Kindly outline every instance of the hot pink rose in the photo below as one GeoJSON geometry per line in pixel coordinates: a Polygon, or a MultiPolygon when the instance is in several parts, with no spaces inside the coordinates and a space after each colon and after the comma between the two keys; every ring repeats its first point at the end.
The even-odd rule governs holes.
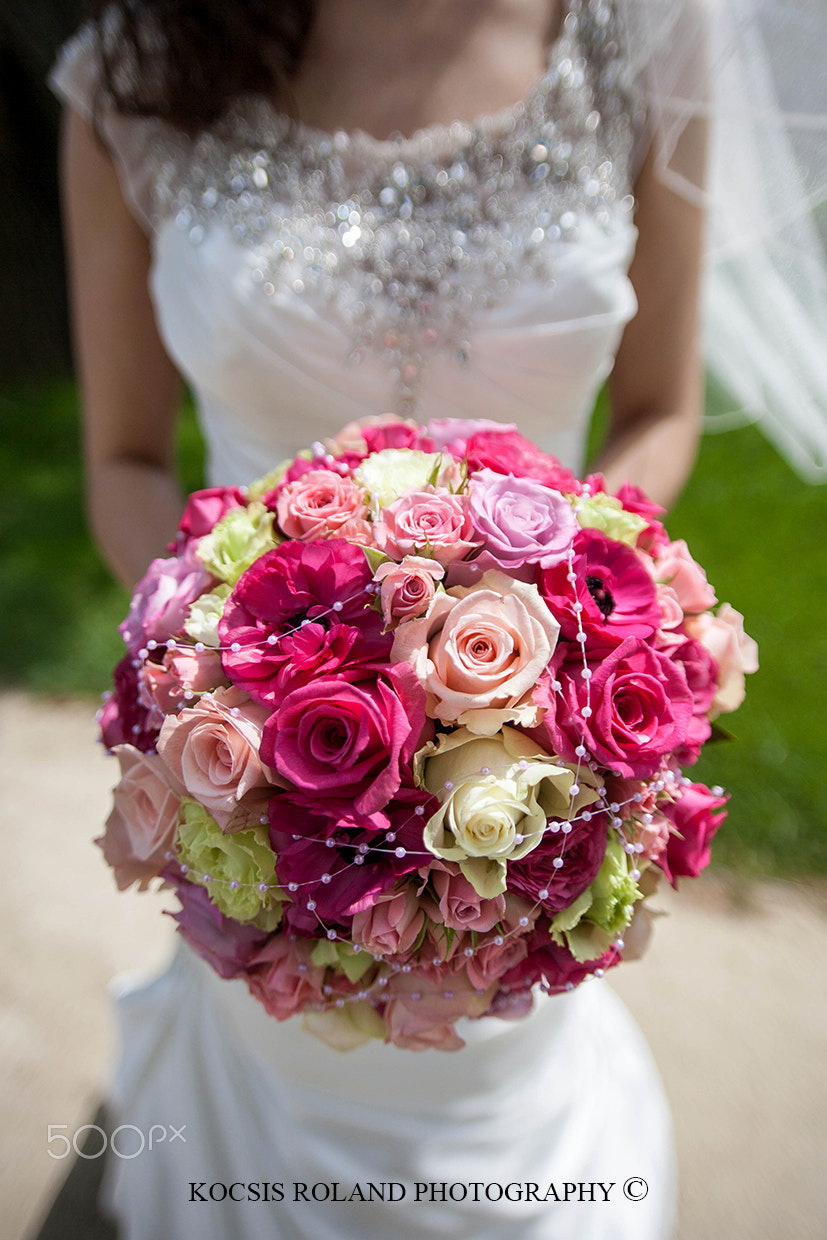
{"type": "Polygon", "coordinates": [[[448,418],[430,420],[426,429],[434,441],[434,451],[445,451],[460,460],[466,457],[468,441],[473,437],[488,432],[493,432],[498,435],[504,435],[517,430],[516,425],[512,423],[507,424],[485,419],[463,419],[448,418]]]}
{"type": "Polygon", "coordinates": [[[692,719],[687,734],[686,743],[679,755],[679,760],[683,765],[696,761],[703,745],[712,733],[708,715],[718,687],[719,671],[716,661],[700,642],[688,639],[679,644],[669,646],[665,652],[673,661],[681,666],[693,697],[694,706],[692,719]]]}
{"type": "Polygon", "coordinates": [[[559,627],[534,586],[516,581],[499,572],[488,572],[475,587],[458,588],[436,596],[427,617],[401,625],[396,631],[391,657],[394,663],[409,662],[420,682],[436,701],[429,713],[446,723],[462,722],[474,731],[495,732],[507,719],[532,726],[539,714],[531,699],[532,690],[552,655],[559,627]]]}
{"type": "Polygon", "coordinates": [[[294,786],[319,798],[353,802],[358,813],[369,814],[386,806],[402,782],[402,776],[429,731],[425,713],[425,695],[408,666],[385,668],[380,676],[352,682],[341,676],[321,677],[290,692],[264,726],[260,756],[294,786]]]}
{"type": "Polygon", "coordinates": [[[269,714],[266,709],[251,702],[241,690],[233,687],[202,698],[197,704],[165,719],[158,742],[158,749],[178,790],[198,800],[223,830],[231,830],[235,821],[241,829],[247,826],[249,812],[263,813],[277,779],[258,756],[262,729],[269,714]]]}
{"type": "Polygon", "coordinates": [[[703,569],[692,557],[684,540],[679,540],[665,545],[654,562],[654,574],[657,581],[671,586],[677,596],[680,605],[684,613],[694,614],[704,612],[716,605],[717,599],[703,569]]]}
{"type": "Polygon", "coordinates": [[[582,678],[582,662],[574,657],[558,669],[557,677],[561,687],[557,693],[547,684],[538,687],[536,697],[550,709],[536,735],[538,742],[569,761],[576,760],[575,749],[581,742],[599,765],[629,777],[646,778],[657,770],[663,757],[684,744],[694,709],[693,698],[681,668],[664,655],[650,648],[642,639],[629,638],[599,662],[590,664],[591,679],[582,678]]]}
{"type": "Polygon", "coordinates": [[[717,795],[703,784],[689,784],[682,787],[674,803],[664,808],[664,812],[671,820],[675,833],[670,834],[665,853],[659,857],[658,862],[672,885],[676,886],[678,877],[697,877],[709,864],[712,839],[726,817],[725,805],[728,799],[726,795],[717,795]]]}
{"type": "Polygon", "coordinates": [[[279,526],[288,538],[309,541],[321,538],[345,538],[368,545],[372,543],[367,507],[363,491],[348,477],[343,477],[334,470],[316,468],[280,489],[276,503],[276,509],[279,526]]]}
{"type": "Polygon", "coordinates": [[[547,921],[542,917],[536,924],[527,955],[502,978],[502,990],[519,992],[542,980],[551,993],[558,993],[575,987],[599,969],[605,970],[620,962],[621,957],[619,951],[611,950],[590,961],[578,962],[566,948],[558,945],[551,940],[547,921]]]}
{"type": "Polygon", "coordinates": [[[414,946],[425,923],[425,916],[413,887],[407,887],[400,891],[386,891],[377,896],[371,905],[353,916],[351,935],[353,941],[362,945],[374,956],[395,955],[407,956],[414,946]]]}
{"type": "Polygon", "coordinates": [[[386,562],[379,566],[375,574],[375,581],[381,583],[380,599],[386,626],[391,628],[402,622],[424,615],[427,611],[434,596],[436,583],[444,577],[444,568],[437,561],[415,556],[405,556],[401,563],[386,562]]]}
{"type": "Polygon", "coordinates": [[[95,841],[102,847],[105,858],[115,872],[117,885],[122,891],[137,881],[141,890],[146,889],[150,879],[160,874],[167,864],[166,853],[172,849],[180,805],[179,797],[170,785],[169,773],[161,759],[155,754],[143,753],[129,745],[120,745],[114,750],[120,763],[121,779],[114,792],[114,807],[107,820],[104,836],[95,841]]]}
{"type": "Polygon", "coordinates": [[[514,429],[502,428],[483,430],[473,434],[467,439],[466,450],[469,471],[474,474],[481,470],[488,470],[518,478],[528,478],[556,491],[575,493],[580,490],[580,485],[572,472],[564,467],[556,457],[544,452],[514,429]]]}
{"type": "Polygon", "coordinates": [[[263,1005],[268,1013],[279,1020],[287,1019],[311,1004],[321,1002],[324,970],[312,964],[311,955],[314,945],[314,940],[293,939],[283,935],[273,935],[263,947],[255,953],[244,971],[249,990],[263,1005]]]}
{"type": "Polygon", "coordinates": [[[444,565],[461,558],[480,545],[481,540],[472,527],[468,515],[468,500],[466,496],[454,495],[442,488],[429,487],[423,491],[408,493],[381,510],[380,515],[373,528],[376,545],[393,559],[428,551],[438,561],[444,565]]]}
{"type": "Polygon", "coordinates": [[[237,487],[214,487],[193,492],[189,497],[183,514],[179,523],[179,531],[188,539],[197,539],[211,532],[216,524],[232,509],[246,506],[246,499],[243,491],[237,487]]]}
{"type": "Polygon", "coordinates": [[[715,616],[709,615],[690,617],[687,622],[687,631],[707,650],[719,667],[719,684],[711,706],[712,718],[719,713],[734,711],[741,703],[745,695],[745,674],[754,673],[758,668],[758,647],[754,640],[745,633],[743,627],[743,616],[728,604],[723,604],[715,616]]]}
{"type": "Polygon", "coordinates": [[[562,832],[561,824],[551,824],[557,828],[546,830],[538,846],[519,860],[508,862],[508,882],[509,890],[541,905],[546,912],[556,912],[569,907],[589,886],[597,875],[606,851],[608,824],[606,814],[587,811],[587,818],[577,814],[568,833],[562,832]],[[559,859],[563,862],[562,866],[554,865],[559,859]]]}

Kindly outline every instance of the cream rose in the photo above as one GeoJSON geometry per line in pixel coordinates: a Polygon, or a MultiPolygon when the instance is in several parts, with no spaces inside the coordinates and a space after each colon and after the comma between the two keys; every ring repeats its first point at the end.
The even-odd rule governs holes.
{"type": "Polygon", "coordinates": [[[416,781],[440,800],[440,807],[425,825],[423,839],[426,847],[437,856],[455,862],[479,895],[491,899],[506,890],[506,862],[525,856],[540,843],[549,817],[566,818],[572,805],[575,813],[598,798],[592,774],[584,768],[578,777],[578,790],[574,797],[569,793],[575,783],[575,772],[514,728],[506,727],[495,737],[480,737],[461,727],[422,748],[414,759],[416,781]]]}
{"type": "Polygon", "coordinates": [[[224,831],[249,827],[249,814],[262,812],[269,797],[269,789],[277,780],[276,774],[261,762],[258,753],[263,724],[270,714],[267,709],[251,702],[243,690],[233,687],[204,697],[195,705],[165,719],[158,739],[158,750],[178,791],[192,797],[204,807],[224,831]]]}
{"type": "Polygon", "coordinates": [[[531,692],[554,651],[560,627],[534,585],[516,581],[501,572],[489,571],[473,587],[455,587],[436,596],[426,616],[398,627],[391,655],[392,662],[408,662],[430,697],[429,714],[445,723],[458,723],[481,735],[493,735],[505,723],[517,723],[530,728],[539,722],[542,711],[531,699],[531,692]]]}
{"type": "Polygon", "coordinates": [[[719,665],[720,683],[709,712],[711,719],[719,714],[734,711],[743,701],[745,694],[745,674],[750,674],[758,670],[758,648],[755,640],[744,632],[742,615],[728,604],[722,604],[715,615],[705,614],[687,619],[686,627],[689,635],[706,648],[719,665]]]}

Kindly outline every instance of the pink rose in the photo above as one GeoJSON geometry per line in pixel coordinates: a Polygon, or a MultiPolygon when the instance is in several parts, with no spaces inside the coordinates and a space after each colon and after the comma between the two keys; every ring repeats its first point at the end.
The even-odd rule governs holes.
{"type": "Polygon", "coordinates": [[[141,703],[149,710],[157,712],[158,728],[162,725],[164,715],[175,713],[188,702],[184,694],[192,695],[205,693],[228,684],[218,652],[210,649],[198,651],[191,647],[180,646],[166,652],[161,664],[145,661],[139,673],[139,695],[141,703]]]}
{"type": "Polygon", "coordinates": [[[725,805],[728,799],[726,795],[717,795],[703,784],[689,784],[682,787],[674,803],[663,808],[671,821],[675,831],[669,837],[665,852],[657,860],[672,885],[676,887],[678,877],[696,877],[709,865],[712,839],[726,817],[725,805]]]}
{"type": "Polygon", "coordinates": [[[351,935],[353,941],[360,944],[374,956],[395,955],[407,956],[414,946],[425,923],[425,916],[414,888],[407,887],[401,891],[387,891],[379,894],[371,905],[353,916],[351,935]]]}
{"type": "Polygon", "coordinates": [[[433,885],[436,898],[436,907],[428,909],[433,920],[453,930],[482,933],[490,930],[505,917],[506,902],[504,894],[491,898],[482,898],[454,863],[433,862],[427,874],[433,885]]]}
{"type": "Polygon", "coordinates": [[[654,574],[657,581],[671,586],[675,592],[682,610],[691,614],[705,612],[716,604],[717,599],[703,569],[692,557],[684,540],[678,540],[663,547],[654,562],[654,574]]]}
{"type": "Polygon", "coordinates": [[[401,563],[386,562],[379,566],[375,574],[375,581],[381,583],[380,599],[385,623],[388,628],[426,613],[434,596],[436,583],[443,578],[445,569],[437,561],[415,556],[405,556],[401,563]]]}
{"type": "Polygon", "coordinates": [[[546,684],[538,688],[537,699],[551,708],[536,733],[537,742],[570,761],[576,760],[575,749],[581,742],[599,765],[628,777],[644,778],[656,772],[663,758],[684,744],[694,710],[693,698],[681,668],[638,638],[627,638],[621,645],[590,666],[592,677],[584,680],[582,662],[576,656],[560,667],[556,675],[562,688],[556,693],[546,684]]]}
{"type": "Polygon", "coordinates": [[[403,1048],[413,1050],[437,1049],[444,1050],[459,1050],[465,1043],[455,1030],[455,1022],[463,1016],[480,1016],[486,1012],[493,997],[495,986],[478,993],[463,970],[455,971],[449,966],[420,966],[416,971],[406,974],[400,971],[391,975],[386,989],[387,1001],[384,1014],[388,1027],[388,1042],[403,1048]]]}
{"type": "Polygon", "coordinates": [[[476,946],[472,955],[466,958],[465,968],[472,985],[478,989],[485,989],[498,982],[507,972],[515,967],[527,954],[530,933],[537,919],[538,913],[531,903],[509,893],[506,897],[507,909],[500,933],[488,936],[476,946]]]}
{"type": "Polygon", "coordinates": [[[373,527],[376,546],[396,560],[408,555],[427,551],[440,563],[447,564],[466,555],[481,544],[468,518],[468,499],[439,488],[430,487],[425,490],[406,494],[383,509],[373,527]]]}
{"type": "Polygon", "coordinates": [[[297,788],[318,798],[352,802],[359,814],[370,814],[385,807],[399,788],[413,755],[427,737],[429,729],[425,712],[425,695],[408,667],[388,667],[381,675],[353,682],[341,676],[321,677],[288,693],[264,727],[261,749],[261,758],[279,771],[280,775],[297,788]]]}
{"type": "Polygon", "coordinates": [[[190,544],[181,556],[153,560],[144,576],[135,588],[128,615],[119,627],[124,641],[130,650],[137,650],[150,640],[161,642],[180,632],[188,615],[190,604],[209,588],[213,579],[195,554],[194,545],[190,544]]]}
{"type": "Polygon", "coordinates": [[[314,945],[314,940],[293,939],[284,935],[272,935],[266,944],[253,955],[244,972],[250,992],[262,1003],[268,1013],[279,1020],[286,1020],[307,1006],[322,1001],[323,968],[312,964],[311,955],[314,945]]]}
{"type": "Polygon", "coordinates": [[[167,864],[166,854],[172,848],[181,800],[172,788],[166,767],[157,755],[141,752],[129,745],[119,745],[114,750],[120,763],[121,779],[114,792],[114,806],[107,820],[104,836],[96,841],[102,848],[106,860],[115,872],[118,888],[123,890],[137,881],[141,890],[145,890],[150,879],[160,874],[167,864]]]}
{"type": "Polygon", "coordinates": [[[570,504],[560,493],[529,478],[506,476],[484,469],[472,476],[469,485],[469,511],[471,523],[482,539],[484,549],[469,563],[456,563],[453,579],[464,585],[490,568],[501,568],[525,580],[534,575],[534,566],[549,567],[565,560],[579,527],[570,504]]]}
{"type": "Polygon", "coordinates": [[[179,531],[188,539],[198,539],[210,533],[218,522],[232,509],[246,506],[246,499],[243,491],[237,487],[214,487],[193,492],[189,497],[183,514],[179,523],[179,531]]]}
{"type": "Polygon", "coordinates": [[[196,799],[208,811],[223,830],[233,830],[234,819],[240,828],[247,827],[249,813],[265,813],[272,787],[277,782],[274,773],[262,763],[258,751],[268,710],[250,701],[242,691],[233,687],[202,698],[197,704],[165,719],[158,741],[158,750],[180,792],[196,799]]]}
{"type": "Polygon", "coordinates": [[[344,477],[333,470],[317,469],[306,473],[280,490],[276,503],[276,509],[279,526],[288,538],[306,541],[322,538],[346,538],[368,544],[372,543],[367,508],[363,491],[348,477],[344,477]]]}
{"type": "Polygon", "coordinates": [[[391,657],[393,663],[409,662],[422,686],[436,699],[431,714],[445,723],[463,723],[473,730],[493,733],[507,720],[533,725],[539,715],[530,695],[554,648],[559,627],[534,586],[516,581],[499,572],[488,572],[476,586],[465,589],[459,587],[436,596],[428,615],[400,626],[396,631],[391,657]]]}
{"type": "Polygon", "coordinates": [[[745,674],[754,673],[758,668],[758,648],[756,642],[743,631],[743,616],[728,604],[722,604],[715,616],[705,615],[689,618],[686,626],[688,631],[709,653],[718,665],[720,682],[709,712],[713,718],[720,713],[733,711],[741,704],[745,695],[745,674]]]}

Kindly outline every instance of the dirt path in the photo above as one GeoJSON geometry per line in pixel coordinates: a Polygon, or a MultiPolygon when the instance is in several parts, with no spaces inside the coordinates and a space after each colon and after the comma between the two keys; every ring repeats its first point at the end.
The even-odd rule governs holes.
{"type": "MultiPolygon", "coordinates": [[[[660,920],[646,961],[620,969],[611,982],[633,1010],[650,1041],[674,1110],[681,1168],[681,1240],[823,1240],[827,1235],[827,1206],[821,1181],[827,1158],[827,894],[823,888],[779,883],[758,883],[736,901],[724,879],[713,875],[659,901],[670,915],[660,920]]],[[[115,770],[94,748],[91,708],[71,703],[46,706],[16,694],[0,696],[1,851],[6,864],[0,906],[0,995],[2,1134],[0,1194],[4,1203],[3,1240],[19,1240],[40,1216],[67,1164],[48,1157],[48,1124],[70,1133],[87,1120],[104,1094],[115,1045],[106,988],[114,972],[158,966],[170,950],[172,923],[158,915],[166,897],[117,893],[98,851],[87,843],[105,818],[115,770]]]]}

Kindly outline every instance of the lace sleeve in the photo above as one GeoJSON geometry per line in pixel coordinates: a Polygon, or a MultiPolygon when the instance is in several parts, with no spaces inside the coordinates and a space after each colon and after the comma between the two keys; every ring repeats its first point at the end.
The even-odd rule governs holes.
{"type": "Polygon", "coordinates": [[[155,221],[154,196],[158,173],[156,138],[164,123],[154,118],[129,117],[118,114],[108,101],[106,93],[101,87],[95,35],[90,26],[85,26],[63,46],[49,77],[49,85],[62,102],[75,110],[94,127],[114,158],[125,199],[135,217],[147,233],[152,233],[155,221]]]}

